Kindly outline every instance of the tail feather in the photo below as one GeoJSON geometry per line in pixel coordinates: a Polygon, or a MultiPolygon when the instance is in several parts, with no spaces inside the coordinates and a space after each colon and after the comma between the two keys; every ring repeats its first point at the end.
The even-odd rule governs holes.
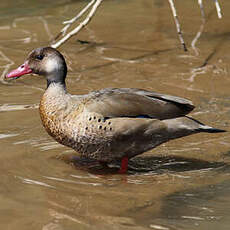
{"type": "Polygon", "coordinates": [[[195,119],[190,117],[186,116],[190,121],[194,121],[195,123],[193,125],[195,124],[194,129],[199,132],[215,133],[227,132],[226,130],[214,128],[210,126],[206,125],[195,119]],[[198,126],[196,129],[195,126],[198,126]]]}
{"type": "Polygon", "coordinates": [[[199,132],[203,132],[212,133],[217,133],[226,132],[226,130],[214,128],[209,126],[204,126],[206,125],[202,126],[196,130],[199,132]]]}
{"type": "Polygon", "coordinates": [[[175,138],[181,137],[189,135],[196,133],[202,132],[211,133],[217,133],[226,132],[226,130],[218,129],[204,124],[198,121],[193,118],[187,117],[189,116],[183,116],[185,117],[181,117],[173,119],[169,119],[162,121],[165,122],[168,128],[169,135],[175,138]]]}

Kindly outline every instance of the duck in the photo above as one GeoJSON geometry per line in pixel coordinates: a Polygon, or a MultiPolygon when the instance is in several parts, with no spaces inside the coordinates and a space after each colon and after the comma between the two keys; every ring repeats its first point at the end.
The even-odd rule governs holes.
{"type": "Polygon", "coordinates": [[[193,103],[189,100],[175,96],[158,93],[142,89],[132,88],[107,88],[89,93],[84,95],[72,95],[67,91],[66,84],[67,67],[64,56],[56,49],[49,47],[42,47],[33,50],[28,56],[23,64],[16,69],[9,72],[4,78],[9,79],[18,78],[27,74],[35,74],[45,76],[47,83],[47,87],[40,101],[39,110],[42,123],[48,134],[61,144],[69,147],[73,149],[84,159],[93,159],[103,164],[108,164],[115,160],[121,161],[119,173],[126,173],[128,169],[128,162],[131,158],[148,151],[162,144],[171,140],[202,132],[209,133],[214,133],[225,132],[225,130],[214,128],[204,124],[186,115],[194,109],[193,103]]]}

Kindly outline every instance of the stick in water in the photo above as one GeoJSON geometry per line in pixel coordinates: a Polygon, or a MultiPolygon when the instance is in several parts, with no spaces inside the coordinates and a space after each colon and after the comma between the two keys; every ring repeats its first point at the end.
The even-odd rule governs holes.
{"type": "Polygon", "coordinates": [[[174,19],[176,26],[177,31],[179,38],[180,41],[184,49],[184,51],[187,51],[187,48],[185,43],[183,37],[180,24],[178,18],[176,11],[176,10],[173,0],[168,0],[173,14],[174,19]]]}
{"type": "MultiPolygon", "coordinates": [[[[55,43],[51,45],[51,47],[56,48],[58,48],[60,46],[74,35],[78,33],[82,28],[88,24],[94,15],[98,7],[99,7],[103,0],[96,0],[95,4],[94,1],[94,0],[90,2],[77,16],[69,21],[68,20],[67,25],[69,25],[68,23],[73,23],[70,21],[75,21],[81,16],[85,13],[85,12],[91,5],[89,6],[90,3],[92,4],[94,3],[91,10],[85,19],[74,29],[68,33],[61,39],[55,43]]],[[[63,28],[61,32],[62,33],[64,32],[62,32],[64,28],[63,28]]],[[[58,35],[57,37],[59,37],[58,35]]]]}

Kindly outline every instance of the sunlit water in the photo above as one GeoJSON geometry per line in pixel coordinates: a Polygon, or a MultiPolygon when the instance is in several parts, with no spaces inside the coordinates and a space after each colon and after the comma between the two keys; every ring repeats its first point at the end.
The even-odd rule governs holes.
{"type": "MultiPolygon", "coordinates": [[[[22,64],[28,52],[37,47],[48,45],[50,40],[60,31],[62,22],[75,15],[87,2],[83,1],[36,1],[22,0],[18,2],[2,0],[0,4],[0,68],[2,76],[0,86],[0,156],[1,160],[0,201],[0,229],[39,229],[43,230],[82,229],[160,229],[164,230],[195,229],[229,229],[230,195],[229,145],[230,134],[199,134],[174,141],[161,146],[130,162],[129,174],[125,175],[96,173],[78,168],[61,160],[63,154],[74,154],[72,150],[58,144],[46,133],[41,124],[38,112],[38,103],[46,84],[42,77],[28,76],[9,82],[3,81],[3,75],[10,69],[22,64]]],[[[196,49],[191,49],[191,43],[199,30],[202,22],[197,1],[176,1],[178,12],[189,51],[185,53],[179,43],[170,9],[167,1],[129,0],[124,1],[106,0],[102,5],[90,25],[60,48],[67,60],[69,71],[67,83],[70,93],[79,94],[106,87],[136,87],[184,97],[192,100],[197,107],[191,115],[203,122],[216,127],[229,130],[230,83],[229,78],[229,54],[230,2],[222,1],[224,17],[221,21],[217,17],[213,1],[205,1],[205,11],[208,19],[203,32],[196,44],[196,49]],[[80,44],[77,39],[89,41],[90,43],[80,44]],[[207,65],[200,67],[208,60],[207,65]]]]}

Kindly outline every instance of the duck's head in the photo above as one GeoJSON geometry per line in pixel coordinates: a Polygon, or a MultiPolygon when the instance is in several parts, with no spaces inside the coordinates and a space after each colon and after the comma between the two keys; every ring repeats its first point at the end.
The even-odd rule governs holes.
{"type": "Polygon", "coordinates": [[[28,56],[24,63],[20,66],[17,69],[13,70],[6,75],[5,78],[9,79],[10,78],[18,78],[26,74],[34,73],[46,77],[48,86],[52,82],[58,83],[65,84],[65,79],[67,71],[67,67],[64,58],[61,53],[56,50],[56,49],[49,47],[41,47],[43,48],[38,48],[32,51],[28,56]]]}

